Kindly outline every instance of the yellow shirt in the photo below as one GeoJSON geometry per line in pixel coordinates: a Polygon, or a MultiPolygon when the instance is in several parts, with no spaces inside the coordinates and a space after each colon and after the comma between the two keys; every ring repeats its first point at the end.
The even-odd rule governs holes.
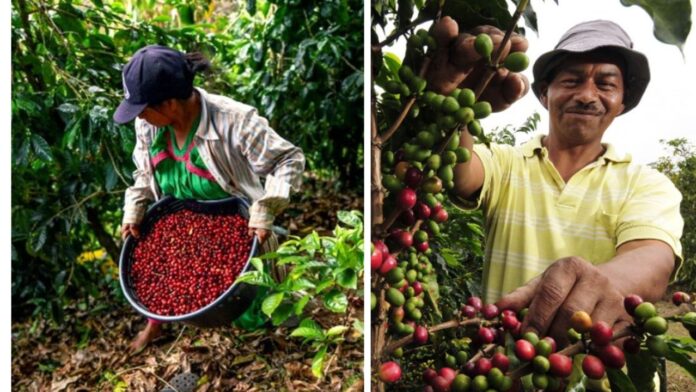
{"type": "MultiPolygon", "coordinates": [[[[541,143],[541,134],[521,146],[492,145],[490,149],[478,144],[473,149],[482,161],[485,173],[484,183],[475,206],[484,208],[486,243],[483,283],[485,302],[493,302],[541,273],[556,260],[569,256],[579,256],[594,264],[607,263],[616,253],[616,247],[628,241],[642,239],[658,239],[671,246],[677,258],[681,260],[681,238],[683,223],[679,210],[681,195],[668,178],[651,168],[631,163],[631,155],[620,155],[610,144],[603,144],[606,152],[594,162],[582,168],[566,184],[548,157],[548,151],[541,143]]],[[[464,208],[473,208],[474,204],[459,200],[464,208]]]]}

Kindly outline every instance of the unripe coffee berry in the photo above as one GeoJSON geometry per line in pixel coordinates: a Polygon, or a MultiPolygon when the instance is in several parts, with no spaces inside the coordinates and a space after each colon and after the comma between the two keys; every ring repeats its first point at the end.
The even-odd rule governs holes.
{"type": "Polygon", "coordinates": [[[538,356],[535,356],[532,362],[533,368],[536,373],[540,374],[544,374],[548,372],[550,367],[550,365],[549,360],[545,357],[540,355],[536,355],[538,356]]]}
{"type": "Polygon", "coordinates": [[[454,392],[464,392],[469,390],[471,385],[471,379],[466,375],[462,374],[458,374],[454,379],[451,384],[451,390],[454,392]]]}
{"type": "Polygon", "coordinates": [[[549,382],[548,377],[546,374],[542,374],[536,373],[532,375],[532,380],[535,387],[539,389],[544,390],[548,387],[549,382]]]}
{"type": "Polygon", "coordinates": [[[523,339],[529,342],[533,345],[535,345],[539,342],[539,338],[537,334],[535,332],[531,332],[531,331],[523,334],[523,339]]]}
{"type": "Polygon", "coordinates": [[[656,309],[652,303],[647,302],[643,302],[635,308],[634,312],[634,316],[640,320],[646,320],[657,315],[656,309]]]}
{"type": "Polygon", "coordinates": [[[667,321],[663,317],[657,316],[649,318],[644,324],[644,329],[652,335],[661,335],[667,332],[668,326],[667,321]]]}

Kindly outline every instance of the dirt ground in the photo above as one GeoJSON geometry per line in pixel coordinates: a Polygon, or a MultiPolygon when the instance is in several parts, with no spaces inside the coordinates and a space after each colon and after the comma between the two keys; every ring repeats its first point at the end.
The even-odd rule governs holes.
{"type": "MultiPolygon", "coordinates": [[[[683,369],[679,366],[667,360],[667,391],[672,392],[696,392],[696,381],[683,369]]],[[[688,312],[687,305],[682,305],[678,308],[672,303],[670,298],[666,297],[663,301],[658,302],[656,306],[660,315],[668,316],[688,312]]],[[[677,337],[688,337],[688,331],[679,323],[670,323],[669,330],[666,334],[677,337]]]]}

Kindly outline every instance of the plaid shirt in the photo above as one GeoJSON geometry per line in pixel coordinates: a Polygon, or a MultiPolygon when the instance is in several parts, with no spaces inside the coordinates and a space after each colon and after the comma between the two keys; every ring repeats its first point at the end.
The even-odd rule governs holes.
{"type": "MultiPolygon", "coordinates": [[[[256,109],[223,96],[209,94],[202,89],[196,88],[200,95],[202,106],[200,122],[193,140],[203,161],[218,184],[232,196],[244,197],[251,201],[249,227],[270,229],[275,218],[288,204],[290,189],[299,190],[305,162],[301,149],[282,138],[269,126],[266,119],[258,115],[256,109]],[[265,176],[265,186],[259,180],[265,176]]],[[[155,178],[149,150],[158,128],[140,119],[135,119],[136,143],[132,156],[137,169],[133,172],[134,184],[126,190],[125,196],[123,224],[140,224],[149,203],[160,198],[161,194],[155,178]]]]}

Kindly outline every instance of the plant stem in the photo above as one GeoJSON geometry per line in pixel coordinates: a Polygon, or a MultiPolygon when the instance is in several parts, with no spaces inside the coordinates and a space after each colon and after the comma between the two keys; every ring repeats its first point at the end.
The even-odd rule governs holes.
{"type": "MultiPolygon", "coordinates": [[[[442,330],[447,329],[460,327],[472,325],[478,325],[483,321],[479,318],[470,319],[461,321],[459,319],[455,319],[444,322],[428,328],[428,334],[442,330]]],[[[398,348],[408,344],[412,342],[413,338],[412,333],[395,341],[392,341],[384,350],[380,357],[385,357],[389,355],[398,348]]]]}

